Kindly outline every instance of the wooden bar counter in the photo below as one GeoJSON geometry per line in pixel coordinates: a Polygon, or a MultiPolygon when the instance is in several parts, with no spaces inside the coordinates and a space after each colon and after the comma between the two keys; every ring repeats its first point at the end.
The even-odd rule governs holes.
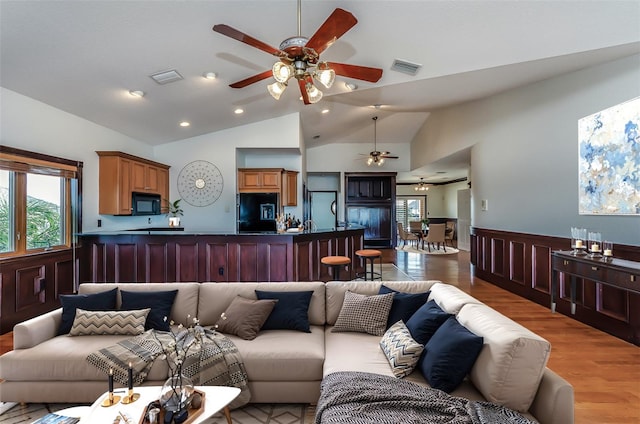
{"type": "Polygon", "coordinates": [[[331,278],[326,267],[321,264],[321,258],[328,255],[339,255],[351,257],[353,265],[341,274],[341,279],[350,280],[363,270],[363,265],[355,253],[364,246],[364,228],[347,227],[324,231],[305,231],[298,233],[249,233],[229,234],[171,231],[131,231],[86,233],[78,235],[81,246],[79,256],[79,268],[80,282],[269,282],[296,281],[327,281],[331,278]]]}

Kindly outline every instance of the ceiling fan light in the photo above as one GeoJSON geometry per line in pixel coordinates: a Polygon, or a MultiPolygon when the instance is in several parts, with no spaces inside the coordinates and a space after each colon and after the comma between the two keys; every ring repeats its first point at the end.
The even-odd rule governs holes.
{"type": "Polygon", "coordinates": [[[278,82],[282,83],[286,83],[290,79],[294,72],[293,67],[282,62],[278,61],[273,65],[272,72],[274,79],[278,82]]]}
{"type": "Polygon", "coordinates": [[[373,157],[369,156],[366,163],[367,163],[368,166],[371,166],[372,165],[374,161],[373,157]]]}
{"type": "Polygon", "coordinates": [[[323,95],[322,91],[318,90],[313,84],[309,83],[307,83],[305,87],[308,97],[310,103],[316,103],[322,99],[323,95]]]}
{"type": "Polygon", "coordinates": [[[377,164],[379,165],[377,166],[381,166],[383,165],[385,161],[384,158],[380,158],[380,159],[377,164]]]}
{"type": "Polygon", "coordinates": [[[277,81],[273,83],[268,85],[267,88],[269,93],[274,99],[279,100],[282,94],[285,90],[287,87],[287,85],[283,83],[277,81]]]}
{"type": "Polygon", "coordinates": [[[322,85],[328,89],[333,85],[335,78],[335,70],[328,68],[316,71],[315,77],[322,85]]]}

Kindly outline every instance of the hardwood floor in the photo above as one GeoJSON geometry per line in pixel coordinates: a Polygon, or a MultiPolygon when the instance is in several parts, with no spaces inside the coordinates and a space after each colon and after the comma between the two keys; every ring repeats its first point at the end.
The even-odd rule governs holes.
{"type": "MultiPolygon", "coordinates": [[[[383,250],[383,263],[396,263],[397,267],[414,279],[436,279],[455,285],[548,340],[553,345],[548,366],[572,384],[575,391],[575,424],[613,424],[640,423],[640,348],[560,314],[552,314],[548,308],[519,297],[484,281],[471,276],[468,251],[452,255],[432,256],[388,250],[383,250]]],[[[12,333],[0,336],[0,352],[5,352],[12,349],[12,333]]]]}

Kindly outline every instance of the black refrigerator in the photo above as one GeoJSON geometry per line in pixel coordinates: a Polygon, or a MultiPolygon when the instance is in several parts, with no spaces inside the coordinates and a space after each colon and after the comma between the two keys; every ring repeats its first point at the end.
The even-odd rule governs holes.
{"type": "Polygon", "coordinates": [[[279,193],[240,193],[238,196],[238,232],[276,232],[276,215],[279,209],[279,193]]]}

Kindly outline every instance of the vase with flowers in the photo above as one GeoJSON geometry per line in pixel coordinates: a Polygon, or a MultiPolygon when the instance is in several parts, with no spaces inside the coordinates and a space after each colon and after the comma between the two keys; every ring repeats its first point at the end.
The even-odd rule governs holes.
{"type": "MultiPolygon", "coordinates": [[[[188,316],[186,321],[190,321],[190,325],[186,327],[180,323],[176,328],[174,321],[170,321],[170,332],[154,333],[162,351],[161,358],[167,361],[169,376],[162,387],[159,400],[160,406],[164,411],[166,415],[171,415],[174,423],[180,423],[187,419],[189,406],[194,396],[198,397],[194,388],[194,384],[188,371],[192,373],[195,368],[194,361],[199,361],[199,351],[208,332],[200,324],[198,319],[188,316]]],[[[226,320],[226,315],[222,312],[221,319],[226,320]]],[[[215,332],[218,326],[216,324],[211,330],[215,332]]]]}
{"type": "MultiPolygon", "coordinates": [[[[193,318],[190,326],[186,327],[181,324],[175,329],[173,321],[170,321],[169,342],[163,342],[159,340],[162,351],[162,358],[166,359],[169,370],[169,376],[161,389],[160,402],[162,409],[175,415],[185,414],[194,391],[194,386],[192,380],[185,373],[185,362],[189,356],[190,351],[201,345],[204,334],[204,328],[200,326],[197,318],[193,318]]],[[[188,319],[192,319],[189,315],[188,319]]]]}

